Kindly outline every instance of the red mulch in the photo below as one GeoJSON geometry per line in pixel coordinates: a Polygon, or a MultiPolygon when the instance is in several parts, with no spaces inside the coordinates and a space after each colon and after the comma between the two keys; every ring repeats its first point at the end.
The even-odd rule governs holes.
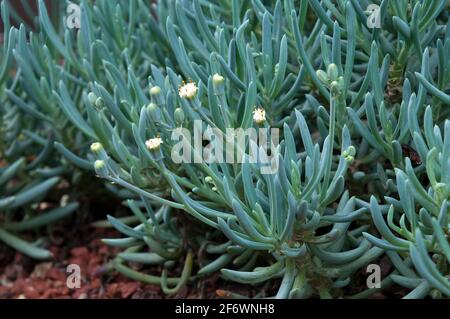
{"type": "MultiPolygon", "coordinates": [[[[64,238],[59,237],[52,240],[54,243],[49,246],[54,256],[52,260],[42,262],[33,260],[14,251],[4,245],[0,245],[0,299],[120,299],[157,299],[166,298],[159,286],[151,285],[133,281],[120,274],[107,265],[116,256],[120,249],[107,246],[101,242],[101,238],[111,238],[120,236],[116,231],[101,229],[87,229],[80,233],[65,234],[64,238]],[[66,284],[68,274],[65,269],[71,264],[76,264],[80,266],[82,279],[80,288],[69,289],[66,284]]],[[[254,287],[221,281],[217,273],[209,277],[200,280],[185,287],[176,295],[170,298],[217,298],[218,296],[227,298],[227,290],[245,296],[254,296],[257,292],[254,287]]],[[[396,287],[389,293],[378,293],[370,298],[401,298],[405,293],[405,289],[396,287]]],[[[355,287],[364,287],[366,274],[360,273],[361,282],[356,283],[355,287]]],[[[388,262],[384,258],[379,262],[384,265],[383,269],[389,270],[390,266],[385,264],[388,262]]],[[[276,287],[271,285],[262,289],[274,292],[276,287]]],[[[362,290],[354,288],[351,294],[362,290]]]]}
{"type": "Polygon", "coordinates": [[[90,298],[94,299],[101,298],[163,298],[159,287],[132,281],[112,270],[108,270],[108,262],[113,259],[120,250],[101,244],[101,238],[110,237],[117,237],[116,232],[101,230],[92,230],[86,244],[66,249],[64,244],[49,246],[54,256],[53,260],[43,262],[35,261],[12,250],[3,246],[0,249],[0,299],[11,298],[25,298],[29,299],[48,298],[74,298],[79,299],[90,298]],[[67,277],[66,268],[68,264],[75,264],[80,265],[82,280],[80,289],[69,289],[66,284],[67,277]]]}
{"type": "MultiPolygon", "coordinates": [[[[116,256],[120,249],[107,246],[101,242],[101,238],[108,238],[121,237],[115,230],[96,229],[81,227],[85,230],[70,232],[63,232],[57,236],[50,236],[51,243],[47,246],[54,256],[53,260],[43,261],[36,261],[12,250],[4,245],[0,244],[0,299],[116,299],[123,298],[142,299],[157,299],[166,298],[159,286],[151,285],[133,281],[122,275],[107,265],[116,256]],[[66,273],[67,265],[76,264],[80,266],[82,279],[80,289],[71,289],[67,287],[66,282],[70,273],[66,273]]],[[[224,282],[220,280],[218,273],[186,286],[170,298],[217,298],[216,289],[222,297],[226,296],[226,291],[232,291],[244,295],[253,295],[257,292],[252,287],[224,282]]]]}

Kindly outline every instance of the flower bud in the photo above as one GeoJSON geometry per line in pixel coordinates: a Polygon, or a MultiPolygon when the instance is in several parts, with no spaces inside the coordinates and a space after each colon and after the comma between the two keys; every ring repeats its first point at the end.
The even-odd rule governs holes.
{"type": "Polygon", "coordinates": [[[102,160],[96,160],[94,164],[94,168],[97,170],[101,170],[101,169],[105,168],[105,162],[102,160]]]}
{"type": "Polygon", "coordinates": [[[343,151],[343,154],[341,154],[345,157],[349,156],[353,156],[353,158],[356,154],[356,150],[354,146],[352,145],[348,147],[347,150],[343,151]]]}
{"type": "Polygon", "coordinates": [[[99,97],[98,97],[95,102],[95,106],[98,108],[103,108],[105,105],[103,98],[99,97]]]}
{"type": "Polygon", "coordinates": [[[223,76],[219,74],[215,73],[217,74],[214,74],[213,78],[213,82],[214,86],[218,86],[223,84],[225,80],[223,76]]]}
{"type": "Polygon", "coordinates": [[[149,91],[150,92],[151,102],[157,104],[157,105],[161,105],[165,104],[164,97],[164,96],[160,87],[158,86],[153,86],[155,87],[151,87],[149,91]]]}
{"type": "Polygon", "coordinates": [[[96,160],[94,164],[94,168],[96,172],[97,175],[101,177],[105,177],[108,175],[108,171],[106,165],[106,163],[102,160],[96,160]]]}
{"type": "Polygon", "coordinates": [[[216,73],[213,77],[213,86],[215,95],[223,95],[225,92],[225,88],[224,84],[225,82],[225,78],[221,75],[216,73]]]}
{"type": "Polygon", "coordinates": [[[330,85],[330,89],[332,96],[338,96],[340,94],[341,90],[339,83],[336,81],[332,81],[330,85]]]}
{"type": "Polygon", "coordinates": [[[147,111],[151,114],[155,112],[157,109],[158,111],[158,105],[154,103],[149,103],[147,107],[147,111]]]}
{"type": "Polygon", "coordinates": [[[151,87],[150,90],[150,95],[153,96],[159,95],[161,92],[161,88],[158,86],[153,86],[155,87],[151,87]]]}
{"type": "Polygon", "coordinates": [[[433,186],[435,193],[435,198],[437,202],[442,202],[449,197],[450,193],[450,188],[447,184],[439,182],[433,186]]]}
{"type": "Polygon", "coordinates": [[[179,107],[180,108],[176,108],[174,112],[174,117],[175,121],[177,124],[181,124],[183,123],[185,119],[185,115],[183,109],[179,107]]]}
{"type": "Polygon", "coordinates": [[[88,99],[91,105],[95,105],[97,98],[98,98],[95,93],[91,92],[88,95],[88,99]]]}
{"type": "Polygon", "coordinates": [[[317,72],[316,70],[316,74],[319,79],[323,84],[327,84],[329,83],[329,79],[327,73],[322,70],[318,70],[317,72]]]}
{"type": "Polygon", "coordinates": [[[328,66],[327,73],[328,77],[331,81],[335,81],[337,80],[339,75],[339,71],[337,65],[333,63],[332,63],[328,66]]]}
{"type": "Polygon", "coordinates": [[[103,149],[103,147],[101,143],[96,142],[96,143],[91,144],[91,147],[90,148],[92,152],[96,154],[100,153],[103,149]]]}
{"type": "Polygon", "coordinates": [[[158,110],[159,112],[159,108],[158,105],[152,102],[150,102],[147,106],[147,111],[150,115],[154,116],[157,112],[158,110]]]}

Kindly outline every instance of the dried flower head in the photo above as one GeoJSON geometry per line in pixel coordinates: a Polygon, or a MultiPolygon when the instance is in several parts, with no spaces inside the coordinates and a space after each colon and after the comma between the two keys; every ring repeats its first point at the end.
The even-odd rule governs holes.
{"type": "Polygon", "coordinates": [[[187,83],[182,82],[184,83],[179,87],[179,96],[182,98],[191,99],[195,97],[198,91],[198,88],[196,84],[192,81],[191,81],[187,83]]]}

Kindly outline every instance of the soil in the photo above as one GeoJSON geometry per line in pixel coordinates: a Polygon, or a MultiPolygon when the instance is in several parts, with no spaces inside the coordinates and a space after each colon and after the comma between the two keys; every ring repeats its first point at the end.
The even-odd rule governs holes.
{"type": "MultiPolygon", "coordinates": [[[[101,238],[116,238],[121,236],[115,230],[84,227],[84,230],[71,233],[65,232],[61,229],[59,236],[49,236],[51,242],[48,247],[55,257],[51,260],[45,261],[36,261],[17,252],[4,245],[0,245],[0,299],[130,299],[158,299],[167,298],[162,292],[159,286],[151,285],[133,281],[122,275],[109,267],[109,262],[116,256],[120,249],[107,246],[101,242],[101,238]],[[66,272],[69,264],[76,264],[80,266],[82,279],[80,288],[69,289],[66,283],[70,274],[66,272]]],[[[210,298],[227,297],[227,290],[246,296],[253,296],[256,292],[246,286],[226,283],[219,279],[218,273],[187,286],[170,298],[210,298]]]]}
{"type": "Polygon", "coordinates": [[[162,298],[158,287],[131,281],[116,272],[107,270],[108,263],[119,250],[107,246],[101,243],[101,238],[110,237],[117,237],[114,231],[99,229],[91,229],[90,231],[80,235],[85,237],[86,245],[66,245],[66,240],[57,240],[49,248],[54,256],[53,260],[47,261],[35,261],[2,245],[0,247],[0,299],[9,298],[29,299],[60,298],[71,298],[80,299],[91,298],[95,299],[102,298],[162,298]],[[69,289],[66,284],[68,276],[66,269],[69,264],[79,264],[83,281],[80,288],[69,289]]]}
{"type": "MultiPolygon", "coordinates": [[[[128,279],[110,267],[110,263],[121,250],[113,247],[108,246],[100,241],[104,238],[121,238],[120,234],[113,229],[97,228],[90,226],[97,216],[87,216],[82,214],[57,225],[53,225],[46,230],[44,244],[53,254],[53,259],[45,261],[36,261],[19,253],[0,243],[0,299],[156,299],[167,298],[159,286],[146,284],[128,279]],[[81,276],[81,288],[70,289],[67,284],[68,278],[67,265],[76,264],[80,266],[81,276]]],[[[256,287],[238,284],[221,280],[218,273],[189,284],[170,298],[230,298],[244,296],[252,297],[258,294],[259,298],[275,295],[279,282],[271,281],[262,286],[256,287]]],[[[346,289],[346,294],[351,295],[365,289],[367,274],[363,269],[356,276],[354,284],[346,289]]],[[[387,291],[375,294],[370,298],[400,298],[407,293],[404,288],[392,287],[387,291]]],[[[383,271],[383,277],[389,273],[392,267],[388,259],[384,257],[378,261],[383,271]]],[[[145,273],[160,274],[160,269],[145,269],[139,268],[135,269],[145,273]]],[[[89,211],[98,211],[98,204],[89,206],[89,211]]],[[[112,207],[106,207],[108,212],[118,203],[110,203],[112,207]]]]}

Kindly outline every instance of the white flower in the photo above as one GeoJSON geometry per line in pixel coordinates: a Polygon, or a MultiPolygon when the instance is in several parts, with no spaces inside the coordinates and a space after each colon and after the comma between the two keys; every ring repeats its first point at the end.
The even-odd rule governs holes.
{"type": "Polygon", "coordinates": [[[258,108],[253,111],[253,119],[256,124],[261,124],[265,122],[266,120],[266,113],[264,109],[262,108],[258,108]]]}
{"type": "Polygon", "coordinates": [[[155,137],[157,138],[153,138],[146,141],[146,147],[150,150],[157,150],[163,142],[163,140],[159,137],[155,137]]]}
{"type": "Polygon", "coordinates": [[[196,96],[198,89],[197,85],[193,82],[188,82],[190,83],[182,83],[184,84],[179,87],[179,96],[182,98],[192,99],[193,98],[196,96]]]}

